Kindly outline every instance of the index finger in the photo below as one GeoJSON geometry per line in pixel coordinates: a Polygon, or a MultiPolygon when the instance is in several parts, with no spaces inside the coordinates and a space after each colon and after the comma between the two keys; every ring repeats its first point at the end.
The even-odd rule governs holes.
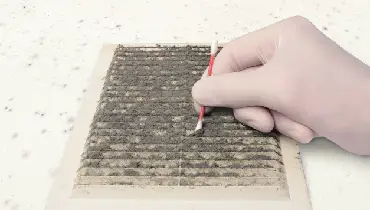
{"type": "MultiPolygon", "coordinates": [[[[213,68],[213,75],[236,72],[245,70],[251,67],[254,67],[262,65],[270,59],[276,51],[279,44],[282,25],[289,21],[298,17],[293,17],[278,22],[274,24],[260,29],[242,36],[226,44],[217,56],[216,56],[213,68]]],[[[202,78],[207,75],[203,74],[202,78]]]]}

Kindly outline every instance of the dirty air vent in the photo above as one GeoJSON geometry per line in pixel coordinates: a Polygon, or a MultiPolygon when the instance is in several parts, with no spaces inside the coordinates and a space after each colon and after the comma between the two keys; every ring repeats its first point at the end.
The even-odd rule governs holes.
{"type": "MultiPolygon", "coordinates": [[[[205,118],[205,131],[201,136],[190,137],[185,134],[189,131],[193,130],[197,120],[197,114],[194,109],[191,94],[191,87],[202,75],[208,64],[210,47],[205,45],[164,45],[130,46],[107,46],[97,65],[97,72],[93,78],[96,82],[90,88],[82,110],[81,118],[70,143],[76,145],[67,147],[66,153],[68,157],[68,147],[75,151],[73,159],[66,157],[61,166],[61,174],[66,173],[55,185],[69,185],[73,196],[80,199],[91,197],[97,199],[110,198],[123,199],[120,208],[125,206],[124,199],[158,198],[165,199],[219,199],[264,200],[258,209],[273,209],[269,202],[275,200],[285,204],[284,208],[300,209],[292,202],[292,189],[297,190],[301,195],[293,194],[302,203],[308,202],[303,175],[300,169],[297,145],[288,139],[282,140],[275,134],[264,134],[243,125],[235,120],[231,110],[218,108],[205,118]],[[299,177],[290,177],[289,172],[299,177]],[[74,175],[70,168],[75,168],[74,175]]],[[[55,186],[53,199],[58,193],[55,186]]]]}
{"type": "Polygon", "coordinates": [[[235,121],[232,114],[224,110],[217,112],[206,118],[205,127],[205,133],[200,137],[186,137],[186,130],[193,130],[197,121],[197,115],[194,109],[191,94],[191,87],[201,76],[208,64],[210,48],[205,46],[163,47],[159,46],[147,48],[118,46],[106,78],[105,84],[86,144],[81,166],[78,173],[77,185],[123,185],[210,186],[219,185],[223,186],[256,185],[270,185],[283,186],[285,180],[279,143],[276,138],[268,136],[246,127],[235,121]]]}

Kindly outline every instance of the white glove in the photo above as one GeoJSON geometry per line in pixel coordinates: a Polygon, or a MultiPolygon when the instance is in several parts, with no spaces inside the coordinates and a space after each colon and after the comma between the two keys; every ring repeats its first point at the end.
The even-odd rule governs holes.
{"type": "Polygon", "coordinates": [[[212,107],[226,107],[233,108],[236,119],[262,132],[270,132],[274,127],[281,133],[303,143],[308,143],[315,137],[324,136],[348,151],[362,155],[370,155],[370,67],[348,53],[318,30],[311,22],[304,18],[297,16],[279,22],[267,27],[243,36],[227,44],[216,57],[211,78],[206,76],[206,70],[201,80],[194,85],[192,92],[197,112],[200,105],[212,107]]]}

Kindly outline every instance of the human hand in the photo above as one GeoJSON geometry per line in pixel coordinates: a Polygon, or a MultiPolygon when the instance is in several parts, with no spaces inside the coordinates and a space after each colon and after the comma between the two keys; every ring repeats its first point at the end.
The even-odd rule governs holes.
{"type": "MultiPolygon", "coordinates": [[[[216,57],[211,78],[206,76],[206,70],[201,79],[194,86],[192,92],[195,103],[195,107],[198,112],[200,105],[211,107],[227,107],[232,108],[236,119],[243,123],[263,132],[269,132],[275,127],[279,132],[302,143],[308,143],[315,137],[324,136],[348,151],[362,155],[370,155],[370,67],[348,53],[318,30],[313,24],[303,17],[296,16],[243,36],[227,44],[216,57]]],[[[206,112],[212,111],[208,108],[206,112]]]]}

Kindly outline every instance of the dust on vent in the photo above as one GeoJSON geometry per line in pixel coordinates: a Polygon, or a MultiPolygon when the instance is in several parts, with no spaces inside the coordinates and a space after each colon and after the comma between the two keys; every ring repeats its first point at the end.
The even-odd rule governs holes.
{"type": "MultiPolygon", "coordinates": [[[[297,145],[289,139],[281,141],[275,133],[265,134],[243,125],[235,120],[230,109],[216,108],[205,120],[205,133],[199,137],[190,137],[185,134],[194,128],[197,118],[191,95],[191,87],[202,75],[208,64],[210,47],[205,45],[163,45],[129,46],[106,46],[104,54],[98,62],[94,83],[90,88],[82,110],[80,122],[75,122],[80,129],[72,137],[74,146],[66,147],[74,151],[74,159],[68,156],[68,150],[61,166],[61,178],[54,185],[62,185],[65,190],[70,191],[75,199],[95,198],[102,207],[127,207],[126,199],[198,199],[238,199],[251,202],[259,209],[277,209],[275,202],[281,203],[285,209],[309,209],[309,202],[304,179],[300,166],[297,145]],[[104,204],[106,198],[120,198],[119,203],[104,204]],[[262,203],[254,203],[258,199],[262,203]]],[[[59,199],[54,196],[59,193],[56,186],[48,200],[59,199]]]]}

